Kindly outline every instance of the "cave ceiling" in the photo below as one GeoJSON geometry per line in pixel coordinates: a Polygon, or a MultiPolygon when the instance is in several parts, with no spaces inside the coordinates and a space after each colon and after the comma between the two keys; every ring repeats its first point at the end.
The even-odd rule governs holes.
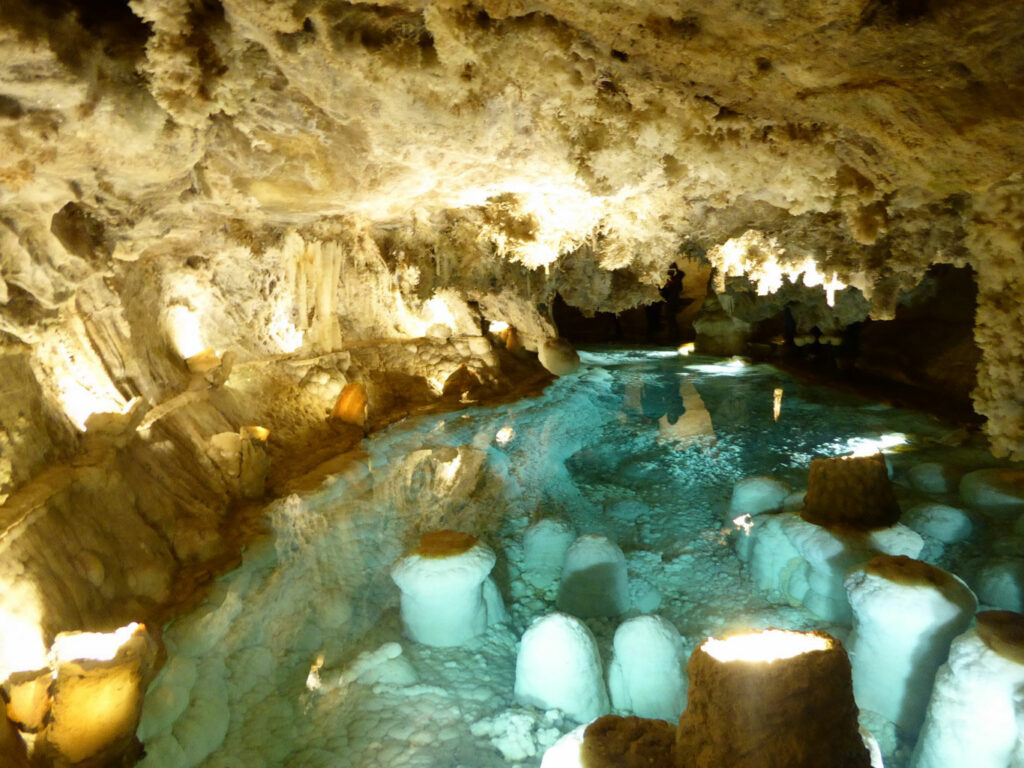
{"type": "MultiPolygon", "coordinates": [[[[980,291],[975,337],[984,355],[974,399],[999,453],[1024,447],[1024,407],[1018,396],[1023,342],[1024,331],[1021,235],[1024,218],[1024,10],[1019,3],[941,0],[712,0],[708,2],[383,2],[134,0],[126,3],[4,0],[0,15],[0,327],[7,343],[38,348],[73,345],[72,316],[104,313],[139,345],[150,331],[134,326],[139,303],[168,303],[168,273],[207,265],[196,291],[212,282],[224,301],[246,302],[246,270],[295,274],[289,242],[336,244],[348,253],[373,251],[413,302],[443,289],[514,312],[504,291],[544,308],[559,291],[584,311],[621,309],[656,297],[668,266],[683,253],[698,254],[726,276],[751,279],[758,293],[770,294],[784,274],[795,279],[811,261],[821,275],[860,293],[842,321],[891,316],[897,300],[936,262],[973,267],[980,291]]],[[[264,301],[286,281],[267,278],[260,289],[264,301]]],[[[140,378],[128,362],[119,376],[140,378]]]]}

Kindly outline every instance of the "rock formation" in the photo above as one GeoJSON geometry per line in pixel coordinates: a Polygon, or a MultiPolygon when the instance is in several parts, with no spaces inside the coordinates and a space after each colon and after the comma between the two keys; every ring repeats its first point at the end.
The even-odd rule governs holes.
{"type": "MultiPolygon", "coordinates": [[[[789,310],[798,333],[833,337],[863,318],[889,318],[934,264],[970,268],[977,290],[974,336],[981,358],[973,397],[996,455],[1024,458],[1024,417],[1019,384],[1024,364],[1024,190],[1023,22],[1017,4],[906,0],[828,3],[735,2],[599,4],[572,0],[349,3],[338,0],[137,0],[111,4],[4,0],[0,19],[0,584],[12,585],[28,571],[35,586],[3,591],[0,627],[30,627],[44,644],[60,630],[147,618],[238,557],[232,536],[245,504],[282,491],[290,470],[305,472],[356,443],[362,433],[420,407],[509,390],[539,372],[532,353],[558,333],[552,321],[555,298],[583,312],[615,312],[656,300],[673,263],[692,276],[713,269],[710,326],[742,329],[789,310]],[[365,393],[362,408],[327,419],[348,385],[365,393]],[[487,329],[491,320],[511,326],[502,344],[487,329]]],[[[972,360],[969,339],[941,352],[972,360]]]]}

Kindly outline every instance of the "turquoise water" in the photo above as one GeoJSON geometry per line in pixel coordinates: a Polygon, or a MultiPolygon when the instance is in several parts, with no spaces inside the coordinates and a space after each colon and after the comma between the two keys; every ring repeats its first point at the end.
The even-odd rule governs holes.
{"type": "MultiPolygon", "coordinates": [[[[600,533],[618,542],[627,557],[634,612],[658,612],[680,629],[687,654],[708,636],[753,627],[822,628],[843,639],[849,628],[821,623],[799,607],[774,605],[754,590],[730,544],[736,533],[725,512],[734,482],[752,475],[772,475],[800,490],[812,458],[846,454],[860,442],[898,435],[907,444],[891,456],[896,482],[905,468],[924,459],[991,463],[978,447],[949,448],[956,430],[928,416],[801,384],[772,366],[677,355],[676,351],[599,348],[584,351],[580,373],[554,381],[541,396],[501,405],[409,419],[369,438],[348,472],[310,495],[279,500],[268,511],[275,534],[247,550],[242,567],[222,578],[202,606],[167,629],[168,665],[150,691],[139,735],[147,745],[146,766],[311,766],[538,766],[544,749],[576,725],[556,711],[546,713],[516,704],[512,696],[517,641],[530,620],[553,610],[558,581],[524,573],[521,540],[531,520],[558,515],[582,533],[600,533]],[[420,647],[402,636],[389,566],[424,532],[442,526],[477,534],[499,554],[494,574],[511,616],[462,649],[420,647]],[[778,417],[772,412],[777,390],[782,390],[778,417]]],[[[926,555],[953,567],[973,556],[970,548],[942,548],[929,541],[926,555]]],[[[617,620],[587,620],[601,647],[605,666],[617,620]]],[[[918,497],[901,486],[904,505],[918,497]]],[[[888,765],[902,765],[902,751],[888,765]]]]}

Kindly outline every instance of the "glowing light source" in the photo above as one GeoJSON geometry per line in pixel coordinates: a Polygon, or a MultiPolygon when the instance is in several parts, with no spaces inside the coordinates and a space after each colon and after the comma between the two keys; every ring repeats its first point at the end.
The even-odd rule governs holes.
{"type": "Polygon", "coordinates": [[[199,318],[196,312],[185,306],[179,304],[170,307],[167,311],[168,330],[173,344],[183,359],[187,359],[203,352],[207,347],[202,338],[199,318]]]}
{"type": "Polygon", "coordinates": [[[783,388],[775,388],[773,391],[773,419],[777,422],[780,416],[783,393],[783,388]]]}
{"type": "Polygon", "coordinates": [[[453,460],[439,464],[438,475],[445,486],[450,486],[453,484],[461,464],[462,455],[457,455],[453,460]]]}
{"type": "Polygon", "coordinates": [[[244,439],[256,440],[262,442],[266,442],[270,435],[270,430],[261,426],[243,426],[240,430],[240,436],[244,439]]]}
{"type": "Polygon", "coordinates": [[[799,261],[784,259],[785,251],[775,240],[756,230],[749,230],[742,235],[726,241],[708,252],[708,257],[717,268],[715,288],[718,293],[725,292],[725,281],[727,277],[745,275],[755,284],[757,293],[762,296],[775,293],[783,286],[783,278],[794,284],[801,275],[803,284],[808,287],[821,286],[825,292],[828,306],[834,306],[836,292],[848,286],[839,280],[835,271],[829,279],[823,274],[814,258],[809,256],[799,261]]]}
{"type": "Polygon", "coordinates": [[[453,331],[456,329],[456,320],[449,304],[440,295],[436,295],[424,302],[426,317],[429,325],[442,325],[453,331]]]}
{"type": "Polygon", "coordinates": [[[306,681],[306,688],[310,691],[317,691],[321,689],[322,685],[320,674],[320,670],[323,666],[324,662],[324,653],[319,653],[316,658],[315,662],[311,666],[306,681]]]}
{"type": "Polygon", "coordinates": [[[13,672],[42,669],[48,665],[48,658],[41,625],[41,610],[38,594],[34,586],[11,584],[6,586],[5,595],[7,607],[0,609],[0,681],[13,672]]]}
{"type": "Polygon", "coordinates": [[[280,303],[273,314],[268,327],[268,332],[271,338],[283,353],[291,353],[300,349],[304,342],[304,332],[296,327],[288,315],[287,307],[280,303]]]}
{"type": "Polygon", "coordinates": [[[695,342],[690,342],[682,344],[678,347],[677,351],[680,356],[688,356],[692,354],[695,350],[695,342]]]}
{"type": "Polygon", "coordinates": [[[58,635],[51,649],[51,655],[54,665],[74,660],[87,659],[99,661],[110,661],[115,657],[120,649],[143,626],[134,622],[109,633],[74,633],[58,635]]]}
{"type": "Polygon", "coordinates": [[[486,226],[483,233],[494,245],[499,254],[520,262],[530,269],[550,265],[563,253],[581,245],[596,227],[605,211],[606,199],[592,196],[583,186],[551,183],[543,184],[523,182],[522,184],[504,184],[501,190],[494,189],[488,199],[499,196],[510,199],[509,215],[521,220],[535,222],[530,237],[518,238],[511,236],[504,226],[486,226]]]}
{"type": "Polygon", "coordinates": [[[498,430],[495,440],[499,445],[505,445],[507,444],[516,437],[515,430],[510,426],[505,426],[498,430]]]}
{"type": "Polygon", "coordinates": [[[706,364],[691,364],[684,366],[689,370],[693,370],[708,374],[717,375],[739,375],[743,374],[747,371],[748,367],[747,363],[742,358],[736,357],[722,363],[706,364]]]}
{"type": "Polygon", "coordinates": [[[749,514],[744,514],[733,519],[732,521],[735,525],[743,530],[745,535],[749,535],[753,527],[753,517],[749,514]]]}
{"type": "Polygon", "coordinates": [[[768,662],[791,658],[809,652],[827,650],[830,646],[826,636],[783,630],[771,629],[736,635],[720,640],[709,637],[701,647],[709,655],[721,662],[743,661],[750,662],[768,662]]]}
{"type": "Polygon", "coordinates": [[[493,334],[498,334],[507,331],[510,327],[508,323],[504,321],[488,321],[488,331],[493,334]]]}
{"type": "Polygon", "coordinates": [[[875,438],[858,437],[850,439],[847,443],[847,449],[852,457],[862,457],[871,456],[899,446],[907,444],[909,440],[907,435],[902,433],[887,433],[875,438]]]}
{"type": "Polygon", "coordinates": [[[126,414],[134,402],[128,402],[86,374],[81,378],[62,377],[57,379],[58,396],[66,414],[80,430],[85,431],[88,418],[94,414],[107,412],[126,414]]]}

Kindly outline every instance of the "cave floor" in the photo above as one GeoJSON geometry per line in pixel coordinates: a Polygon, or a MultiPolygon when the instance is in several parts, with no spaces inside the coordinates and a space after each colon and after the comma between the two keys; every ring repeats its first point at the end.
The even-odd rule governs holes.
{"type": "MultiPolygon", "coordinates": [[[[166,628],[168,663],[149,692],[139,736],[147,746],[147,768],[259,766],[452,766],[538,766],[545,747],[577,725],[557,711],[544,712],[517,704],[512,697],[517,639],[532,620],[554,609],[558,579],[523,571],[522,536],[532,520],[555,515],[569,521],[578,533],[600,533],[618,542],[627,557],[635,613],[661,613],[682,633],[686,655],[708,636],[752,627],[820,628],[844,639],[850,627],[818,621],[801,607],[771,604],[752,587],[730,539],[742,535],[726,514],[733,483],[751,475],[771,475],[801,490],[811,458],[843,454],[896,434],[906,443],[888,455],[902,508],[928,498],[903,483],[906,469],[922,461],[954,462],[969,468],[996,464],[981,445],[965,440],[963,432],[930,416],[801,383],[770,365],[677,355],[676,350],[596,348],[583,351],[580,373],[558,379],[539,397],[450,413],[413,416],[365,440],[366,453],[317,490],[277,501],[266,511],[274,533],[248,546],[240,567],[221,578],[199,606],[166,628]],[[494,573],[511,616],[462,648],[427,648],[403,638],[389,567],[423,530],[452,527],[478,534],[499,553],[494,573]],[[783,390],[778,418],[773,418],[773,392],[783,390]]],[[[958,573],[1001,532],[994,529],[951,547],[927,538],[922,558],[958,573]]],[[[616,619],[588,619],[607,669],[616,619]]],[[[909,746],[890,737],[888,766],[904,768],[909,746]]]]}

